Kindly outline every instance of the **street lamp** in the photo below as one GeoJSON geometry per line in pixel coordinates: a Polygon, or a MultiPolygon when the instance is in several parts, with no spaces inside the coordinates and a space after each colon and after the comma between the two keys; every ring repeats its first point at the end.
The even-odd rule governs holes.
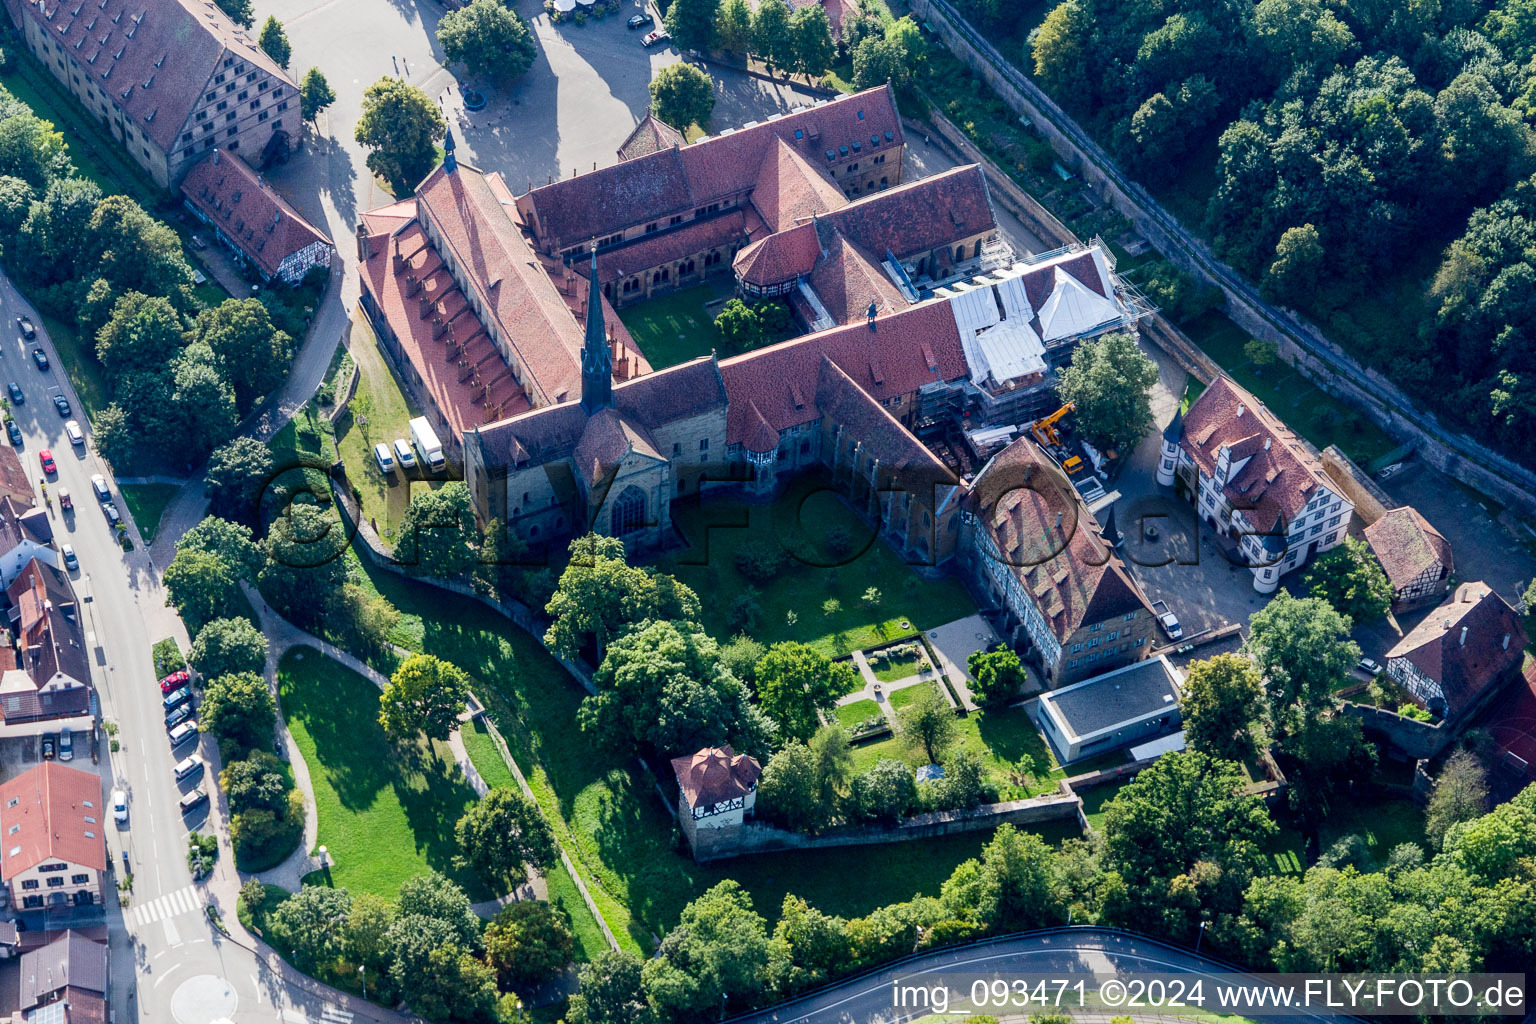
{"type": "Polygon", "coordinates": [[[359,964],[357,972],[361,979],[362,991],[362,997],[366,1002],[366,980],[365,965],[359,964]]]}
{"type": "Polygon", "coordinates": [[[721,997],[721,1014],[720,1018],[722,1022],[725,1017],[725,1013],[727,997],[727,993],[722,992],[721,997]]]}
{"type": "Polygon", "coordinates": [[[924,929],[921,925],[915,926],[916,932],[914,943],[913,953],[916,954],[918,951],[924,929]]]}
{"type": "Polygon", "coordinates": [[[1199,931],[1197,935],[1197,940],[1194,951],[1197,956],[1198,954],[1204,932],[1209,922],[1203,919],[1200,923],[1199,931]]]}

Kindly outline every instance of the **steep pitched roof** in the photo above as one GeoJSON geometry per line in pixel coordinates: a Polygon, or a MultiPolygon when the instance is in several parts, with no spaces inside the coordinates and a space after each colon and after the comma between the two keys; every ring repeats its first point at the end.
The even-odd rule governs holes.
{"type": "Polygon", "coordinates": [[[14,498],[23,509],[32,507],[35,503],[35,496],[29,474],[23,465],[17,452],[11,445],[7,444],[0,447],[0,497],[14,498]]]}
{"type": "Polygon", "coordinates": [[[1121,560],[1102,539],[1100,528],[1072,485],[1027,436],[1019,438],[991,458],[973,482],[967,504],[980,518],[1000,557],[1024,585],[1058,640],[1063,642],[1081,626],[1131,612],[1150,611],[1150,605],[1121,560]]]}
{"type": "Polygon", "coordinates": [[[613,408],[604,408],[589,417],[572,456],[577,469],[589,486],[597,482],[631,451],[663,462],[653,439],[643,425],[626,418],[613,408]]]}
{"type": "Polygon", "coordinates": [[[907,305],[905,298],[879,266],[873,255],[851,242],[839,232],[833,232],[827,241],[824,257],[818,260],[808,282],[833,319],[840,324],[867,318],[868,307],[873,303],[877,314],[893,312],[907,305]]]}
{"type": "Polygon", "coordinates": [[[319,241],[330,246],[331,240],[325,232],[309,223],[237,155],[215,148],[209,156],[193,165],[180,189],[187,200],[214,223],[269,275],[276,274],[283,259],[319,241]]]}
{"type": "Polygon", "coordinates": [[[633,159],[670,148],[685,145],[684,135],[675,128],[667,124],[648,111],[617,150],[620,161],[633,159]]]}
{"type": "Polygon", "coordinates": [[[22,1010],[28,1010],[49,1001],[48,997],[66,987],[85,993],[106,994],[108,978],[108,950],[105,944],[93,941],[73,930],[65,932],[46,945],[23,954],[20,963],[21,988],[20,997],[22,1010]]]}
{"type": "Polygon", "coordinates": [[[0,875],[9,878],[47,861],[59,860],[101,871],[106,868],[102,782],[100,776],[54,762],[45,762],[0,785],[0,875]]]}
{"type": "Polygon", "coordinates": [[[823,214],[848,205],[848,201],[839,188],[821,171],[811,166],[801,154],[780,137],[774,137],[763,159],[751,196],[751,202],[771,230],[781,231],[807,220],[814,214],[823,214]]]}
{"type": "MultiPolygon", "coordinates": [[[[736,209],[716,216],[690,221],[676,228],[642,236],[630,242],[602,250],[598,255],[598,275],[601,282],[607,284],[627,275],[644,271],[673,259],[744,240],[758,220],[753,216],[749,225],[748,209],[736,209]]],[[[586,262],[575,266],[576,272],[584,276],[590,272],[586,262]]]]}
{"type": "Polygon", "coordinates": [[[1106,323],[1119,319],[1124,314],[1112,300],[1086,287],[1077,277],[1058,265],[1052,275],[1054,289],[1038,311],[1042,339],[1047,342],[1082,335],[1106,323]]]}
{"type": "Polygon", "coordinates": [[[16,636],[16,667],[25,672],[35,687],[41,687],[60,674],[83,684],[89,684],[90,672],[76,598],[67,577],[54,568],[34,557],[21,570],[6,591],[16,636]]]}
{"type": "Polygon", "coordinates": [[[22,13],[35,21],[75,67],[161,149],[170,152],[207,85],[228,55],[240,65],[258,68],[284,82],[293,83],[247,32],[232,22],[215,3],[198,0],[21,0],[22,13]]]}
{"type": "Polygon", "coordinates": [[[722,747],[704,748],[693,755],[671,759],[671,763],[681,789],[691,808],[710,807],[732,799],[744,797],[755,789],[761,770],[759,763],[748,755],[736,754],[728,744],[722,747]]]}
{"type": "Polygon", "coordinates": [[[1399,589],[1410,584],[1427,569],[1440,565],[1447,575],[1454,571],[1451,547],[1448,541],[1411,506],[1404,506],[1390,511],[1364,529],[1365,538],[1394,588],[1399,589]]]}
{"type": "Polygon", "coordinates": [[[1448,600],[1434,610],[1385,654],[1388,660],[1403,657],[1441,688],[1448,706],[1448,717],[1466,709],[1484,689],[1521,664],[1527,639],[1518,613],[1485,583],[1476,581],[1462,584],[1448,600]]]}

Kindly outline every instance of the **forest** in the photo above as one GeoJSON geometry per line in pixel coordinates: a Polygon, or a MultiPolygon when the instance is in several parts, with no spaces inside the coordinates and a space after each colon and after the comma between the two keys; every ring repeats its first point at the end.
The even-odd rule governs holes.
{"type": "Polygon", "coordinates": [[[1270,300],[1311,317],[1339,344],[1455,426],[1529,464],[1536,457],[1536,131],[1536,1],[1517,0],[1061,0],[1030,30],[1023,24],[1041,10],[1026,0],[958,0],[963,13],[995,38],[1022,40],[1010,56],[1226,259],[1257,282],[1270,300]]]}

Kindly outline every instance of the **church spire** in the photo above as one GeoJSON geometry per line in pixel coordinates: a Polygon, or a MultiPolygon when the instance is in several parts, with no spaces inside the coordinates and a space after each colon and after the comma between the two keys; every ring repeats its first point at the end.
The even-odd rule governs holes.
{"type": "Polygon", "coordinates": [[[602,299],[598,277],[596,241],[593,242],[589,276],[589,293],[586,312],[585,336],[581,359],[582,371],[581,406],[589,416],[612,405],[612,361],[602,309],[602,299]]]}

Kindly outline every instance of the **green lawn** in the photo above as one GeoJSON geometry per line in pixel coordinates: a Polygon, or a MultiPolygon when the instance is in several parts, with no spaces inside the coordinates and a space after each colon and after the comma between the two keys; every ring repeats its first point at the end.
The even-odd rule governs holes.
{"type": "Polygon", "coordinates": [[[157,483],[144,484],[119,484],[119,491],[127,508],[146,543],[152,541],[165,507],[181,489],[176,485],[157,483]]]}
{"type": "Polygon", "coordinates": [[[834,897],[867,909],[908,898],[946,875],[961,860],[973,855],[990,833],[976,833],[975,844],[915,844],[896,856],[888,850],[830,850],[801,855],[767,854],[714,867],[695,865],[682,843],[675,825],[656,792],[656,781],[632,759],[593,744],[576,726],[576,710],[584,693],[534,639],[478,603],[363,565],[358,577],[388,597],[403,614],[396,642],[449,659],[468,671],[535,794],[613,931],[627,949],[648,950],[676,922],[684,905],[722,877],[736,877],[754,893],[761,911],[772,919],[786,889],[834,897]],[[909,860],[927,845],[932,868],[918,873],[909,860]],[[848,886],[848,877],[858,877],[860,885],[848,886]]]}
{"type": "MultiPolygon", "coordinates": [[[[957,718],[956,745],[979,754],[989,772],[1002,800],[1022,799],[1055,791],[1059,780],[1068,774],[1057,763],[1048,746],[1023,709],[985,709],[957,718]],[[1024,753],[1034,758],[1036,770],[1023,785],[1014,781],[1014,767],[1024,753]]],[[[921,748],[912,749],[898,736],[854,746],[855,770],[864,770],[880,759],[900,759],[915,768],[927,762],[921,748]]],[[[910,687],[891,695],[892,706],[898,709],[913,699],[902,695],[916,693],[919,687],[910,687]]]]}
{"type": "MultiPolygon", "coordinates": [[[[756,589],[763,616],[753,635],[765,644],[786,640],[806,642],[832,658],[888,642],[976,613],[975,605],[960,582],[952,577],[933,582],[921,579],[847,507],[838,494],[812,479],[802,479],[772,506],[752,506],[723,501],[673,506],[673,520],[691,547],[657,565],[704,595],[730,595],[756,589]],[[776,546],[790,557],[785,570],[772,583],[757,589],[735,569],[735,553],[753,542],[776,546]],[[825,550],[825,537],[840,526],[853,538],[853,553],[838,558],[825,550]],[[880,591],[880,604],[870,608],[861,597],[870,586],[880,591]],[[831,615],[825,613],[823,605],[829,599],[840,603],[831,615]]],[[[723,640],[734,633],[727,620],[730,601],[705,600],[704,625],[712,635],[723,640]]]]}
{"type": "Polygon", "coordinates": [[[916,700],[925,687],[937,694],[937,690],[932,682],[905,687],[890,694],[888,700],[890,706],[893,711],[899,712],[916,700]]]}
{"type": "Polygon", "coordinates": [[[913,676],[929,668],[926,657],[912,652],[887,658],[882,658],[878,661],[871,657],[870,664],[877,679],[886,682],[893,682],[913,676]]]}
{"type": "Polygon", "coordinates": [[[1129,780],[1107,783],[1082,790],[1079,794],[1083,802],[1084,814],[1094,832],[1102,831],[1105,806],[1116,796],[1129,780]]]}
{"type": "Polygon", "coordinates": [[[433,869],[455,878],[477,901],[494,895],[472,874],[454,870],[451,860],[457,849],[453,836],[454,823],[477,798],[456,766],[446,744],[426,745],[399,754],[378,724],[378,690],[371,682],[312,650],[300,648],[286,654],[279,666],[279,685],[284,715],[308,767],[319,824],[318,842],[326,846],[334,862],[330,874],[334,886],[394,897],[403,881],[433,869]]]}
{"type": "Polygon", "coordinates": [[[850,731],[861,723],[871,719],[882,717],[880,706],[873,700],[865,699],[848,704],[837,706],[834,713],[835,720],[850,731]]]}
{"type": "Polygon", "coordinates": [[[77,326],[71,321],[62,320],[39,310],[42,327],[46,330],[51,341],[84,409],[85,416],[89,417],[107,405],[109,392],[105,370],[96,358],[94,345],[87,339],[80,339],[77,326]]]}
{"type": "Polygon", "coordinates": [[[621,311],[620,317],[653,369],[661,369],[726,348],[713,321],[719,307],[705,308],[705,304],[719,297],[716,287],[706,284],[650,299],[621,311]]]}

